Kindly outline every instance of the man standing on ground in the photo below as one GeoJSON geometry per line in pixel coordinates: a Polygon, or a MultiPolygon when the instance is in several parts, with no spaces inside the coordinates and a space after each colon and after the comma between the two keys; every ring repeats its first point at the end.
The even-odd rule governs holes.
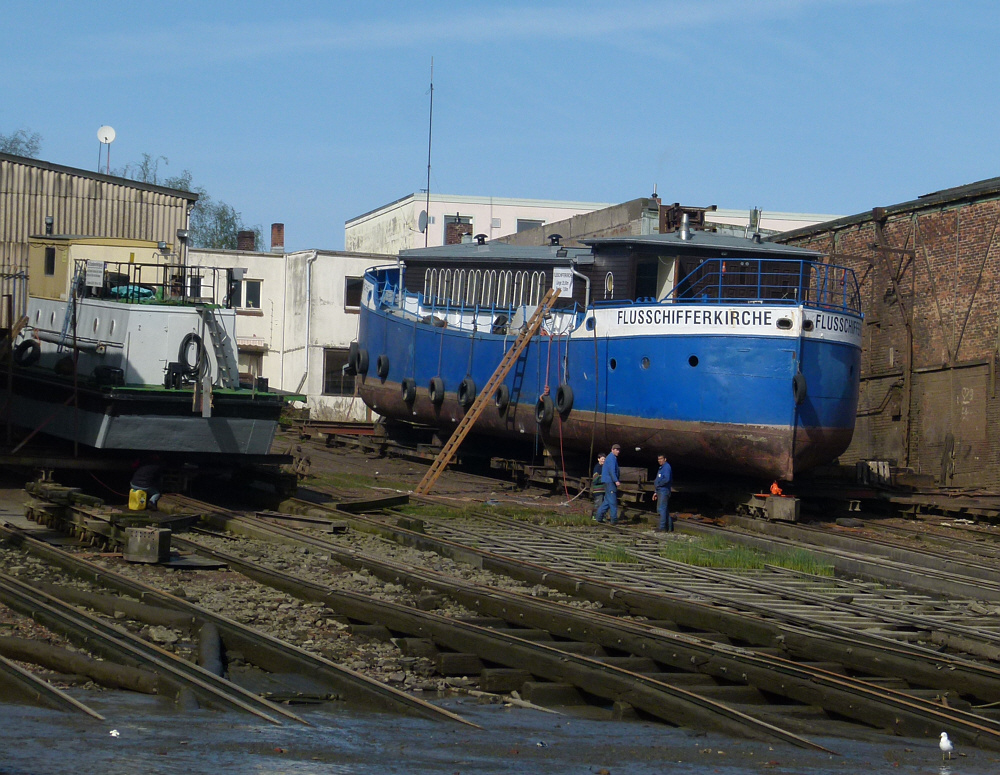
{"type": "Polygon", "coordinates": [[[597,513],[604,499],[605,493],[605,488],[602,477],[603,467],[607,457],[603,453],[598,455],[596,464],[592,474],[592,481],[591,486],[594,505],[593,518],[597,520],[597,513]]]}
{"type": "Polygon", "coordinates": [[[611,453],[606,458],[602,471],[602,480],[606,489],[605,496],[596,516],[596,521],[600,523],[604,522],[604,513],[610,513],[610,524],[617,525],[618,515],[617,495],[620,484],[620,472],[618,462],[618,457],[621,448],[619,444],[612,444],[611,453]]]}
{"type": "Polygon", "coordinates": [[[658,532],[673,532],[673,522],[669,510],[669,502],[672,486],[672,470],[670,465],[667,461],[665,455],[661,453],[657,458],[659,468],[654,483],[654,491],[653,498],[657,503],[659,518],[658,532]]]}

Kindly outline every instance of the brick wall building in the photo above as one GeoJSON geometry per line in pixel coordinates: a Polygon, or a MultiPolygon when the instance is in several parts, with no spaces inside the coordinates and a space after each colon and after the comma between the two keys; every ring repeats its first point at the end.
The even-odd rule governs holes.
{"type": "Polygon", "coordinates": [[[996,432],[1000,411],[997,384],[1000,339],[1000,177],[930,194],[911,201],[783,234],[775,240],[829,253],[831,262],[851,267],[856,272],[861,288],[865,316],[860,400],[854,440],[840,462],[847,463],[865,459],[887,460],[933,477],[940,487],[1000,489],[1000,437],[996,432]]]}

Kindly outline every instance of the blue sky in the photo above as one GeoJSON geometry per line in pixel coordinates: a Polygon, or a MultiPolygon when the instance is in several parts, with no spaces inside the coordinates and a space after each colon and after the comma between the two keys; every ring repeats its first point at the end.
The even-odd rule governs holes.
{"type": "Polygon", "coordinates": [[[170,2],[4,2],[6,36],[0,52],[0,134],[23,128],[42,135],[42,160],[96,170],[99,125],[115,127],[111,167],[139,161],[143,153],[167,157],[160,173],[192,172],[194,183],[239,210],[248,224],[286,223],[286,249],[343,249],[345,220],[426,187],[430,64],[434,59],[434,113],[431,191],[449,194],[618,202],[658,192],[666,202],[778,211],[850,214],[999,175],[1000,5],[992,0],[675,0],[448,2],[170,2]]]}

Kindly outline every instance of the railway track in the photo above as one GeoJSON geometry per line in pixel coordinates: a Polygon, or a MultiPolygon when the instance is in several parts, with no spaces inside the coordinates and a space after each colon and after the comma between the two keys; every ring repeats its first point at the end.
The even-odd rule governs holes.
{"type": "MultiPolygon", "coordinates": [[[[241,653],[245,659],[274,674],[308,678],[312,695],[353,702],[365,707],[469,724],[462,717],[280,640],[149,585],[127,577],[40,541],[9,525],[0,525],[0,538],[23,551],[40,558],[78,578],[94,582],[99,586],[169,611],[179,612],[201,627],[210,624],[224,648],[241,653]]],[[[0,573],[0,601],[110,659],[147,667],[169,686],[175,697],[185,688],[209,706],[224,706],[253,713],[273,723],[280,723],[281,718],[307,723],[298,715],[198,666],[74,606],[0,573]]],[[[78,507],[95,523],[105,522],[101,514],[83,506],[78,507]]],[[[106,538],[109,531],[97,528],[99,537],[106,538]]]]}
{"type": "Polygon", "coordinates": [[[331,607],[357,623],[383,629],[402,648],[435,649],[444,657],[479,665],[483,681],[495,687],[518,686],[546,698],[546,685],[613,704],[614,713],[650,715],[674,724],[697,718],[699,726],[809,746],[815,734],[861,737],[880,731],[921,736],[948,729],[953,739],[986,748],[1000,748],[1000,727],[990,705],[1000,702],[996,633],[988,621],[929,596],[846,579],[812,578],[772,568],[760,573],[725,573],[669,562],[657,554],[663,540],[638,530],[557,529],[483,514],[443,519],[385,511],[405,498],[356,501],[357,490],[330,488],[340,508],[304,501],[256,518],[171,496],[182,508],[218,519],[218,526],[269,542],[280,541],[308,546],[344,566],[366,571],[391,583],[448,597],[479,613],[479,619],[456,623],[410,606],[394,607],[328,589],[311,578],[288,575],[200,539],[186,548],[213,555],[258,580],[331,607]],[[329,536],[331,522],[347,525],[351,533],[365,533],[561,592],[563,601],[459,582],[452,574],[432,571],[422,563],[387,562],[382,551],[372,554],[345,547],[329,536]],[[621,557],[601,559],[610,546],[621,557]]]}
{"type": "MultiPolygon", "coordinates": [[[[269,539],[307,542],[346,564],[363,567],[397,583],[436,589],[516,626],[532,625],[562,639],[584,632],[601,648],[623,650],[623,644],[639,638],[626,658],[653,659],[653,670],[671,669],[676,673],[696,663],[696,672],[731,684],[723,689],[735,697],[733,676],[742,676],[745,686],[780,697],[787,703],[814,702],[820,695],[827,711],[905,734],[925,734],[942,723],[986,747],[993,747],[998,726],[989,710],[975,711],[959,694],[976,695],[984,703],[997,701],[1000,676],[994,668],[947,656],[841,625],[817,623],[799,611],[778,613],[767,626],[764,609],[749,615],[731,610],[745,607],[746,589],[739,598],[731,587],[713,595],[729,599],[728,612],[705,602],[705,572],[695,572],[697,587],[678,598],[660,593],[662,581],[632,570],[613,569],[606,579],[591,557],[580,558],[580,537],[565,537],[567,533],[491,518],[478,528],[424,519],[419,532],[393,527],[386,519],[339,513],[335,516],[360,529],[519,576],[625,607],[620,613],[657,617],[640,625],[604,613],[599,624],[580,616],[553,629],[551,622],[572,614],[553,610],[552,604],[526,606],[523,600],[497,600],[496,589],[460,589],[423,569],[404,568],[337,548],[335,543],[249,518],[216,514],[227,528],[269,539]],[[727,620],[718,630],[684,633],[678,622],[714,621],[727,620]],[[882,670],[863,681],[846,673],[879,664],[882,670]],[[750,633],[765,644],[752,648],[739,641],[750,633]],[[774,644],[788,640],[784,653],[775,656],[774,644]],[[544,552],[532,548],[530,535],[544,543],[544,552]],[[832,660],[839,646],[851,657],[832,660]],[[556,553],[567,567],[560,570],[552,559],[556,553]],[[802,630],[811,623],[820,629],[811,635],[802,630]],[[434,536],[438,531],[450,534],[448,540],[434,536]],[[819,651],[828,661],[817,665],[819,651]],[[567,559],[566,541],[574,545],[567,559]]],[[[766,595],[781,597],[781,590],[769,589],[766,595]]],[[[871,629],[871,613],[866,611],[865,624],[871,629]]],[[[679,587],[676,569],[670,581],[679,587]]],[[[522,664],[523,655],[511,656],[522,664]]],[[[716,682],[707,693],[719,690],[716,682]]]]}

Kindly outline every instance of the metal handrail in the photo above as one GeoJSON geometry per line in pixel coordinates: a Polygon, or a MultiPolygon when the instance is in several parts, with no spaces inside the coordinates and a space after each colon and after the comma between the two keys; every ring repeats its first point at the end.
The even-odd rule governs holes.
{"type": "Polygon", "coordinates": [[[103,283],[97,287],[90,286],[84,287],[87,260],[77,260],[75,268],[79,284],[78,297],[99,298],[131,304],[155,303],[202,304],[207,302],[229,307],[229,270],[219,267],[193,266],[156,263],[104,262],[103,283]],[[192,291],[197,287],[197,293],[192,291]]]}
{"type": "Polygon", "coordinates": [[[850,268],[817,262],[786,259],[739,258],[731,259],[714,258],[704,261],[677,283],[665,300],[676,303],[707,303],[712,304],[761,302],[813,306],[861,314],[860,292],[855,274],[850,268]]]}

